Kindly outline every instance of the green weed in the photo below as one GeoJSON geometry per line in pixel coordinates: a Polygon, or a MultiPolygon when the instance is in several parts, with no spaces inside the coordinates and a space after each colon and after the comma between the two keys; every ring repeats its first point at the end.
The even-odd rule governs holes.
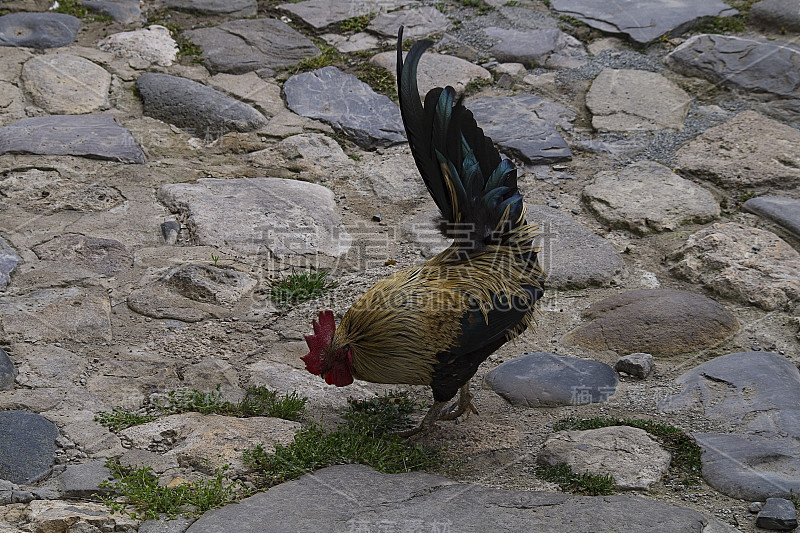
{"type": "Polygon", "coordinates": [[[189,412],[198,412],[202,414],[218,414],[227,416],[244,417],[264,416],[281,418],[296,421],[300,419],[304,413],[307,398],[300,396],[295,392],[279,396],[277,392],[267,389],[262,386],[248,388],[243,399],[239,402],[235,403],[223,400],[219,384],[215,391],[203,392],[190,388],[169,392],[166,399],[157,403],[156,407],[162,414],[173,414],[189,412]]]}
{"type": "Polygon", "coordinates": [[[364,31],[367,27],[371,20],[373,14],[364,14],[366,15],[357,16],[349,18],[341,22],[339,27],[341,32],[348,33],[355,33],[364,31]]]}
{"type": "Polygon", "coordinates": [[[297,273],[293,271],[292,273],[273,285],[270,289],[270,297],[272,301],[279,305],[284,306],[295,304],[310,300],[321,296],[330,289],[336,287],[337,283],[328,280],[326,271],[308,272],[301,272],[297,273]]]}
{"type": "Polygon", "coordinates": [[[106,462],[114,480],[101,482],[100,487],[111,489],[121,496],[121,500],[115,496],[100,497],[113,513],[118,512],[127,514],[136,520],[157,519],[164,515],[171,519],[181,514],[198,516],[211,509],[220,507],[235,500],[235,495],[242,489],[226,475],[228,465],[216,469],[214,474],[211,478],[169,487],[159,485],[157,477],[150,467],[134,468],[121,465],[118,460],[110,460],[106,462]],[[125,509],[129,506],[133,506],[135,511],[129,512],[125,509]]]}
{"type": "Polygon", "coordinates": [[[90,22],[97,21],[109,22],[113,19],[108,15],[91,12],[87,7],[83,6],[79,0],[59,0],[58,7],[52,10],[53,12],[67,14],[71,15],[90,22]]]}
{"type": "Polygon", "coordinates": [[[251,464],[261,476],[260,483],[268,487],[299,477],[305,473],[331,465],[358,463],[368,465],[382,472],[391,473],[407,472],[423,468],[432,468],[441,464],[442,460],[438,453],[417,444],[409,444],[387,432],[407,425],[415,404],[405,394],[384,396],[365,401],[352,401],[344,417],[346,421],[331,433],[314,424],[294,435],[294,441],[288,446],[276,446],[274,453],[268,453],[260,446],[245,452],[245,460],[251,464]]]}
{"type": "Polygon", "coordinates": [[[149,414],[141,414],[132,412],[116,407],[110,412],[98,412],[93,419],[109,429],[113,432],[118,432],[130,427],[150,422],[158,418],[157,416],[149,414]]]}
{"type": "Polygon", "coordinates": [[[535,474],[542,479],[556,483],[565,491],[594,496],[612,494],[615,486],[613,478],[609,475],[589,474],[590,473],[575,474],[567,463],[560,463],[556,465],[538,465],[535,470],[535,474]]]}

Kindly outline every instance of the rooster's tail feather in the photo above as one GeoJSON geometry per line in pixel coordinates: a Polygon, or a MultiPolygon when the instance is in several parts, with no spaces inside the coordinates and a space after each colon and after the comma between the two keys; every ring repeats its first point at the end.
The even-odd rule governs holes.
{"type": "Polygon", "coordinates": [[[424,107],[420,101],[417,80],[417,67],[423,52],[432,45],[432,41],[420,41],[414,45],[403,61],[401,27],[398,35],[397,58],[398,92],[401,112],[414,160],[431,195],[449,226],[449,233],[467,252],[478,252],[489,244],[501,241],[508,231],[525,224],[525,211],[523,199],[517,188],[517,170],[508,159],[502,160],[491,139],[478,127],[472,114],[462,103],[463,97],[456,98],[455,90],[451,87],[433,89],[426,94],[424,107]]]}

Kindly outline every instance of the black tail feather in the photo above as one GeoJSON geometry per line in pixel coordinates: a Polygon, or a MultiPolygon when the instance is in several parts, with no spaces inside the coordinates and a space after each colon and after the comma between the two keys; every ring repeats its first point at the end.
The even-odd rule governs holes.
{"type": "Polygon", "coordinates": [[[457,98],[453,87],[437,88],[429,91],[425,98],[424,107],[420,100],[417,79],[417,67],[422,55],[433,43],[427,40],[416,42],[403,61],[402,44],[403,27],[398,33],[397,56],[398,92],[401,112],[412,154],[425,184],[438,208],[454,230],[452,235],[467,252],[478,251],[498,239],[497,231],[503,232],[525,223],[522,197],[517,188],[517,170],[509,160],[502,160],[492,141],[477,124],[472,114],[462,103],[463,96],[457,98]]]}

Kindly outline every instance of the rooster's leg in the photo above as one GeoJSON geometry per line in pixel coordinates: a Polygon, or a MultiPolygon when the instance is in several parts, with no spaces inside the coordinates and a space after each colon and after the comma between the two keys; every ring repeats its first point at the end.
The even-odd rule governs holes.
{"type": "Polygon", "coordinates": [[[468,410],[476,414],[478,414],[477,410],[472,403],[473,396],[469,389],[469,381],[460,388],[458,401],[449,407],[440,415],[439,420],[452,420],[456,419],[468,410]]]}
{"type": "Polygon", "coordinates": [[[428,429],[433,426],[435,422],[439,417],[446,402],[435,401],[421,422],[417,427],[405,431],[393,432],[392,434],[402,438],[406,438],[428,429]]]}

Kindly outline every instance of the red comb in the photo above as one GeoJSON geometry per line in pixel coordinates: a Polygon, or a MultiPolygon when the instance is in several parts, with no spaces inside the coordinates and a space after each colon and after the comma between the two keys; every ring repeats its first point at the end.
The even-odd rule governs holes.
{"type": "Polygon", "coordinates": [[[305,336],[306,341],[310,351],[307,355],[301,358],[306,363],[306,368],[310,373],[318,375],[322,373],[322,367],[321,354],[330,346],[335,329],[335,319],[332,310],[326,310],[319,313],[319,321],[314,320],[313,323],[314,334],[305,336]]]}

